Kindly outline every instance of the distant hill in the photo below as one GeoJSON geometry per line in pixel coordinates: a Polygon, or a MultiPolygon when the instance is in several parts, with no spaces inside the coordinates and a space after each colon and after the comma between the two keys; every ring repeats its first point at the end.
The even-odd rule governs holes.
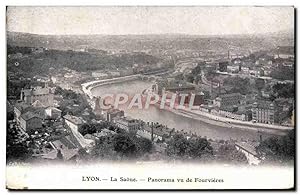
{"type": "Polygon", "coordinates": [[[51,49],[65,50],[72,49],[90,48],[107,50],[110,49],[120,49],[133,51],[134,50],[156,49],[167,50],[180,50],[184,49],[199,50],[210,50],[223,51],[233,48],[239,48],[249,50],[270,49],[278,46],[287,45],[293,46],[294,42],[293,32],[287,32],[283,32],[255,35],[236,35],[214,36],[203,36],[193,35],[177,34],[131,35],[41,35],[16,32],[7,32],[7,44],[16,46],[39,47],[45,47],[51,49]]]}

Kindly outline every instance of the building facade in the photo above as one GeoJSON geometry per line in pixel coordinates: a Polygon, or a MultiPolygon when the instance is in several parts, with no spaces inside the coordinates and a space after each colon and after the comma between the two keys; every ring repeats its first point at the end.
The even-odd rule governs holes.
{"type": "Polygon", "coordinates": [[[217,108],[222,108],[235,106],[239,105],[241,100],[242,100],[242,95],[239,93],[234,93],[230,94],[227,94],[221,95],[214,100],[214,106],[219,107],[217,108]]]}
{"type": "Polygon", "coordinates": [[[42,121],[43,119],[37,115],[35,115],[35,114],[31,112],[27,112],[27,113],[21,115],[20,119],[20,123],[19,123],[21,128],[25,131],[32,130],[40,128],[42,128],[42,121]]]}
{"type": "Polygon", "coordinates": [[[219,62],[219,71],[222,72],[227,72],[227,67],[229,64],[230,63],[226,61],[224,62],[219,62]]]}
{"type": "Polygon", "coordinates": [[[53,107],[49,107],[45,109],[45,118],[48,119],[57,119],[61,117],[61,115],[62,111],[57,108],[53,107]]]}
{"type": "Polygon", "coordinates": [[[66,127],[67,126],[72,130],[78,132],[79,129],[84,123],[81,119],[75,116],[70,115],[66,114],[68,115],[63,116],[65,123],[66,127]]]}
{"type": "Polygon", "coordinates": [[[47,86],[45,87],[36,87],[28,89],[22,89],[20,99],[27,104],[31,105],[38,100],[38,101],[46,107],[49,106],[53,106],[54,95],[48,87],[47,86]]]}
{"type": "Polygon", "coordinates": [[[275,110],[274,105],[272,102],[266,101],[256,101],[258,102],[254,102],[252,108],[252,120],[255,122],[270,124],[274,124],[275,120],[274,119],[275,110]]]}
{"type": "Polygon", "coordinates": [[[118,117],[114,119],[114,121],[117,126],[118,127],[125,130],[130,133],[135,134],[136,134],[138,130],[139,130],[141,126],[141,122],[139,120],[130,118],[131,117],[118,117]]]}
{"type": "Polygon", "coordinates": [[[113,109],[110,109],[104,112],[105,121],[106,120],[110,122],[112,122],[114,118],[119,117],[124,117],[124,111],[122,110],[111,108],[113,109]]]}

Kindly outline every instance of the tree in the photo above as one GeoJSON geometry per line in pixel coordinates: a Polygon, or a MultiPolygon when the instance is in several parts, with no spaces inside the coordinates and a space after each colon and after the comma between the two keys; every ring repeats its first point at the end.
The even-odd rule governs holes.
{"type": "Polygon", "coordinates": [[[186,152],[188,156],[194,159],[199,158],[200,158],[205,154],[213,154],[213,149],[207,139],[198,137],[197,138],[189,140],[189,145],[186,152]]]}
{"type": "Polygon", "coordinates": [[[200,159],[205,156],[211,156],[213,153],[213,149],[207,139],[205,138],[196,137],[198,138],[191,138],[188,140],[181,134],[175,134],[171,140],[169,141],[168,146],[166,152],[168,156],[176,158],[183,158],[196,159],[200,159]]]}
{"type": "Polygon", "coordinates": [[[135,140],[137,147],[138,145],[138,149],[140,154],[149,153],[152,149],[152,143],[149,139],[141,137],[135,137],[135,140]]]}
{"type": "Polygon", "coordinates": [[[274,97],[275,98],[281,98],[279,97],[286,98],[294,98],[295,96],[295,85],[290,83],[282,84],[283,83],[279,83],[275,84],[272,88],[272,94],[274,97]]]}
{"type": "Polygon", "coordinates": [[[186,81],[190,83],[193,83],[195,78],[194,78],[193,74],[190,73],[186,75],[186,81]]]}
{"type": "Polygon", "coordinates": [[[286,163],[291,163],[294,161],[295,153],[295,132],[296,131],[292,130],[287,133],[287,135],[281,137],[277,137],[273,136],[261,142],[259,145],[256,149],[259,154],[263,156],[264,156],[264,162],[267,163],[281,163],[279,164],[286,163]]]}
{"type": "MultiPolygon", "coordinates": [[[[114,145],[112,141],[112,136],[103,136],[105,137],[101,137],[100,140],[97,141],[95,147],[91,152],[91,159],[98,160],[96,159],[107,160],[116,160],[117,158],[117,153],[114,149],[114,145]]],[[[87,159],[89,158],[84,158],[87,159]]]]}
{"type": "Polygon", "coordinates": [[[175,134],[171,140],[169,141],[168,146],[166,152],[168,156],[175,157],[182,157],[186,154],[186,150],[188,147],[188,142],[186,138],[181,134],[175,134]]]}
{"type": "Polygon", "coordinates": [[[199,75],[200,73],[201,75],[201,64],[199,64],[192,70],[192,74],[195,76],[199,75]]]}
{"type": "Polygon", "coordinates": [[[190,72],[192,73],[187,74],[185,78],[187,82],[194,83],[194,82],[197,83],[200,81],[201,77],[201,65],[199,64],[190,72]]]}
{"type": "Polygon", "coordinates": [[[14,112],[12,111],[7,111],[7,120],[13,120],[14,118],[14,112]]]}
{"type": "Polygon", "coordinates": [[[93,124],[84,124],[79,128],[78,132],[79,131],[83,136],[87,134],[92,134],[97,132],[97,129],[95,125],[93,124]]]}
{"type": "Polygon", "coordinates": [[[276,79],[283,80],[294,80],[295,78],[294,79],[295,72],[294,67],[290,67],[278,66],[278,68],[277,68],[270,73],[271,77],[276,79]]]}
{"type": "Polygon", "coordinates": [[[128,135],[124,134],[118,134],[114,137],[113,141],[113,145],[114,149],[117,153],[121,155],[122,159],[124,157],[128,158],[132,158],[137,156],[137,147],[134,142],[128,135]]]}
{"type": "Polygon", "coordinates": [[[31,154],[25,142],[19,142],[18,131],[16,128],[12,128],[7,130],[7,137],[6,150],[6,154],[7,162],[14,161],[24,161],[28,159],[31,154]]]}
{"type": "Polygon", "coordinates": [[[255,84],[256,90],[257,88],[260,92],[265,86],[265,81],[262,79],[257,79],[255,80],[255,84]]]}
{"type": "Polygon", "coordinates": [[[250,82],[249,78],[232,77],[227,77],[229,78],[224,79],[224,85],[229,86],[234,88],[228,93],[235,93],[248,94],[251,90],[250,82]]]}
{"type": "Polygon", "coordinates": [[[217,160],[221,162],[222,163],[227,163],[240,164],[244,164],[248,163],[247,156],[246,158],[245,154],[240,151],[237,150],[233,144],[223,143],[218,149],[217,156],[217,160]]]}

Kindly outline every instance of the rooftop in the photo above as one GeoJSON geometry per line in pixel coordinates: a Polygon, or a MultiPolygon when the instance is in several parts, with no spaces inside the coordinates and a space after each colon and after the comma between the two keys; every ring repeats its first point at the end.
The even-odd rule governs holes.
{"type": "Polygon", "coordinates": [[[121,121],[132,122],[139,121],[136,119],[132,118],[128,116],[127,117],[123,116],[125,117],[120,117],[116,118],[116,121],[121,121]]]}
{"type": "Polygon", "coordinates": [[[273,102],[270,101],[258,100],[254,102],[253,105],[255,107],[266,109],[269,109],[270,107],[274,107],[274,106],[273,102]]]}
{"type": "Polygon", "coordinates": [[[73,149],[77,148],[76,145],[77,144],[75,144],[70,140],[70,136],[62,136],[61,138],[52,142],[52,143],[55,147],[57,149],[67,148],[68,149],[73,149]]]}
{"type": "MultiPolygon", "coordinates": [[[[153,129],[153,134],[160,136],[169,136],[170,133],[174,131],[174,129],[171,129],[164,126],[155,126],[154,124],[153,129]]],[[[149,126],[145,126],[145,128],[144,129],[149,132],[151,133],[151,127],[149,126]]]]}
{"type": "MultiPolygon", "coordinates": [[[[73,157],[78,154],[78,149],[59,149],[61,152],[62,156],[64,160],[68,160],[72,158],[73,157]]],[[[42,158],[47,159],[55,159],[57,158],[58,150],[55,150],[55,149],[49,152],[50,153],[44,154],[42,156],[42,158]]]]}
{"type": "Polygon", "coordinates": [[[50,89],[47,87],[41,88],[43,87],[33,87],[35,88],[27,89],[22,89],[21,93],[24,93],[25,96],[36,95],[46,95],[50,93],[50,89]]]}
{"type": "Polygon", "coordinates": [[[38,118],[42,119],[43,118],[33,112],[29,111],[21,115],[21,119],[22,118],[26,121],[31,119],[34,118],[38,118]]]}
{"type": "Polygon", "coordinates": [[[79,125],[83,124],[83,121],[78,117],[67,114],[68,115],[63,116],[63,118],[77,125],[79,125]]]}
{"type": "Polygon", "coordinates": [[[220,95],[220,98],[224,98],[233,97],[240,96],[241,98],[241,94],[239,93],[233,93],[229,94],[226,94],[220,95]]]}
{"type": "Polygon", "coordinates": [[[16,103],[15,106],[18,110],[22,112],[24,110],[30,107],[29,105],[24,103],[25,102],[20,102],[22,103],[16,103]]]}
{"type": "Polygon", "coordinates": [[[45,109],[50,110],[54,110],[59,112],[63,112],[61,110],[55,107],[50,106],[45,109]]]}
{"type": "Polygon", "coordinates": [[[111,114],[113,114],[118,113],[123,111],[118,109],[112,108],[107,111],[107,112],[111,114]]]}
{"type": "Polygon", "coordinates": [[[255,156],[258,157],[258,155],[256,151],[255,145],[252,145],[248,143],[244,142],[239,142],[235,143],[235,145],[241,148],[255,156]]]}
{"type": "Polygon", "coordinates": [[[43,105],[39,100],[36,100],[33,104],[32,102],[32,106],[35,107],[45,107],[44,103],[43,105]]]}

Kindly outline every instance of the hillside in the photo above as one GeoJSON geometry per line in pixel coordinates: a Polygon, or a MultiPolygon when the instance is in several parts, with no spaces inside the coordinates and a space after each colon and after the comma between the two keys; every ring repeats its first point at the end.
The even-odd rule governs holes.
{"type": "Polygon", "coordinates": [[[293,33],[285,32],[274,33],[258,35],[237,35],[215,36],[199,36],[195,35],[173,34],[151,35],[42,35],[14,32],[7,32],[7,42],[9,45],[33,47],[45,47],[51,49],[65,50],[72,49],[90,48],[108,50],[127,50],[131,51],[138,50],[203,50],[225,51],[229,49],[253,50],[268,49],[276,47],[280,45],[293,45],[294,41],[293,33]]]}

